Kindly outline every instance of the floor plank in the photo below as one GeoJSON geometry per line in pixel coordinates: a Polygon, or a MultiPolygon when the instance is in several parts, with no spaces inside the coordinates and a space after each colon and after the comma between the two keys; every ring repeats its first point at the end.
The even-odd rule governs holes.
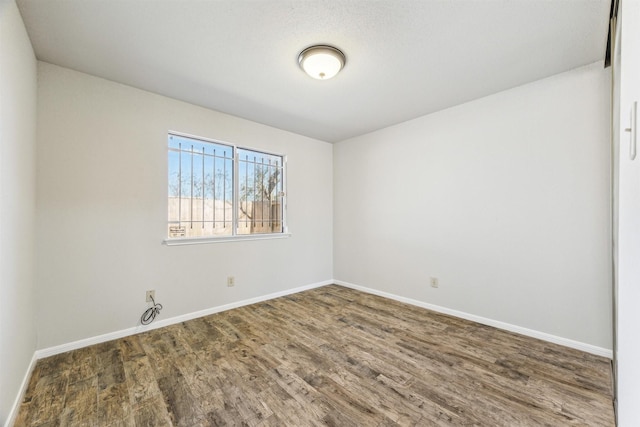
{"type": "Polygon", "coordinates": [[[16,426],[330,426],[440,426],[463,425],[492,426],[614,426],[610,360],[339,286],[332,285],[228,311],[54,356],[37,362],[18,414],[16,426]]]}

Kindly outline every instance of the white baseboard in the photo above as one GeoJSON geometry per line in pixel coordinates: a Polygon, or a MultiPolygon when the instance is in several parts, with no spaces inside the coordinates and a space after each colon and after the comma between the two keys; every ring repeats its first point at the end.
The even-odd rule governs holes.
{"type": "Polygon", "coordinates": [[[12,426],[15,422],[15,417],[17,416],[19,408],[21,404],[27,389],[31,375],[35,367],[36,363],[38,359],[34,353],[30,363],[24,377],[20,387],[20,391],[13,404],[5,422],[4,427],[12,426]]]}
{"type": "Polygon", "coordinates": [[[147,326],[141,325],[64,344],[35,351],[35,358],[39,359],[88,346],[105,342],[179,323],[204,316],[229,310],[236,308],[261,302],[288,295],[328,285],[334,283],[333,279],[321,282],[256,297],[219,306],[166,319],[159,320],[147,326]]]}
{"type": "Polygon", "coordinates": [[[339,280],[334,280],[335,284],[405,303],[424,308],[437,312],[457,317],[527,336],[582,351],[599,356],[611,359],[613,358],[613,351],[608,349],[553,335],[495,320],[451,309],[409,298],[404,297],[381,291],[350,283],[339,280]]]}
{"type": "Polygon", "coordinates": [[[611,359],[613,358],[612,350],[526,328],[448,308],[405,297],[339,280],[328,280],[325,281],[240,301],[157,321],[147,326],[141,325],[48,348],[37,350],[34,355],[34,360],[108,341],[179,323],[196,318],[276,298],[335,283],[346,287],[435,311],[527,336],[535,338],[611,359]]]}

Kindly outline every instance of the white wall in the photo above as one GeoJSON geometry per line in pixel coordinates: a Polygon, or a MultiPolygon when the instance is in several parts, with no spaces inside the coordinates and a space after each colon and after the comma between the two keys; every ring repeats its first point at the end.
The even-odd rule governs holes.
{"type": "Polygon", "coordinates": [[[38,102],[38,188],[37,197],[38,265],[37,272],[39,349],[133,327],[147,306],[144,300],[146,289],[156,289],[156,300],[164,305],[159,320],[332,279],[332,145],[139,90],[49,64],[40,62],[38,102]],[[288,224],[293,237],[286,239],[168,247],[161,244],[166,232],[167,206],[167,134],[169,129],[288,155],[288,224]],[[226,286],[226,275],[235,275],[236,285],[232,289],[226,286]]]}
{"type": "Polygon", "coordinates": [[[334,278],[346,282],[607,349],[612,347],[609,188],[609,75],[600,62],[334,145],[334,278]],[[429,287],[429,276],[439,278],[439,289],[429,287]]]}
{"type": "Polygon", "coordinates": [[[36,346],[35,301],[33,284],[35,204],[36,86],[36,60],[21,17],[13,0],[0,0],[0,426],[6,422],[30,363],[36,346]]]}

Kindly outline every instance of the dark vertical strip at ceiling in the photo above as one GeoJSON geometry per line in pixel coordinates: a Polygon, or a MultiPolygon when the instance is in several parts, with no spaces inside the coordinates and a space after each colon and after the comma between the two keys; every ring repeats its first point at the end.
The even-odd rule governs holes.
{"type": "Polygon", "coordinates": [[[615,36],[615,32],[616,28],[618,11],[619,7],[619,0],[612,0],[611,3],[608,34],[606,50],[605,57],[605,69],[611,65],[612,53],[612,47],[613,39],[615,36]]]}

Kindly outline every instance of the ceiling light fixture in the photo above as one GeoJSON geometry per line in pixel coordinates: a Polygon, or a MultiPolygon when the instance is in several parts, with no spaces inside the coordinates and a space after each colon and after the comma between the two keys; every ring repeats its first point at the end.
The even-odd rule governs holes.
{"type": "Polygon", "coordinates": [[[327,80],[335,76],[345,65],[346,59],[343,53],[338,49],[334,47],[326,45],[315,45],[305,49],[299,54],[298,61],[301,68],[311,77],[321,80],[327,80]]]}

